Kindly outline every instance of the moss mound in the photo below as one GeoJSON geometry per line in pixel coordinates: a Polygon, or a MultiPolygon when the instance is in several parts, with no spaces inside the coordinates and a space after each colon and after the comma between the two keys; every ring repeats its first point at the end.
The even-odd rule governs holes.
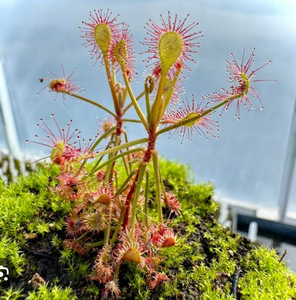
{"type": "MultiPolygon", "coordinates": [[[[296,275],[280,262],[275,250],[254,246],[247,239],[224,228],[216,222],[219,206],[212,200],[214,189],[211,183],[194,185],[189,167],[173,162],[161,161],[161,167],[165,185],[177,195],[182,206],[182,214],[173,218],[171,225],[178,234],[178,244],[174,247],[162,249],[163,260],[158,269],[169,277],[169,281],[163,283],[151,291],[147,286],[143,271],[133,264],[124,264],[120,269],[119,282],[123,299],[257,299],[264,300],[277,299],[281,300],[296,299],[296,275]]],[[[42,300],[51,299],[101,299],[102,286],[89,280],[90,271],[97,252],[90,253],[82,257],[63,247],[65,220],[73,204],[63,201],[52,193],[49,187],[53,184],[52,178],[55,173],[55,168],[50,171],[41,167],[38,172],[19,178],[17,182],[6,185],[0,181],[0,262],[9,264],[10,274],[9,281],[0,283],[0,299],[38,299],[42,300]]],[[[152,188],[151,199],[155,198],[152,188]]],[[[153,213],[153,201],[150,207],[153,213]]],[[[154,186],[152,177],[151,186],[154,186]]]]}

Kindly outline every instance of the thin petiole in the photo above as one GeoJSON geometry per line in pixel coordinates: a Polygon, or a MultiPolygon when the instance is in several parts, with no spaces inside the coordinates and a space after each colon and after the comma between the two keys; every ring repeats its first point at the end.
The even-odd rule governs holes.
{"type": "Polygon", "coordinates": [[[104,55],[104,63],[107,76],[108,81],[112,96],[114,104],[115,110],[117,113],[120,112],[120,109],[118,101],[117,94],[115,88],[114,83],[110,69],[108,60],[108,56],[104,55]]]}
{"type": "Polygon", "coordinates": [[[94,144],[91,148],[90,150],[93,151],[97,146],[103,139],[108,137],[116,128],[115,126],[111,128],[102,135],[94,144]]]}
{"type": "Polygon", "coordinates": [[[110,164],[120,158],[135,152],[144,151],[144,149],[142,148],[135,148],[121,153],[117,155],[112,157],[102,164],[96,168],[91,171],[90,175],[99,170],[110,164]]]}
{"type": "Polygon", "coordinates": [[[123,122],[140,123],[142,123],[142,121],[141,120],[133,119],[122,119],[123,122]]]}
{"type": "Polygon", "coordinates": [[[146,106],[147,118],[149,125],[150,123],[150,112],[151,114],[150,106],[149,91],[148,84],[149,83],[145,82],[145,100],[146,106]]]}
{"type": "Polygon", "coordinates": [[[164,183],[162,179],[161,174],[160,173],[160,179],[161,189],[163,194],[164,200],[166,205],[168,206],[168,200],[166,192],[164,183]]]}
{"type": "MultiPolygon", "coordinates": [[[[129,109],[130,108],[131,108],[133,104],[132,102],[130,103],[124,108],[123,113],[124,115],[129,109]]],[[[144,91],[136,97],[137,102],[138,101],[144,96],[145,92],[144,91]]]]}
{"type": "MultiPolygon", "coordinates": [[[[112,133],[112,131],[116,129],[116,127],[112,127],[112,128],[108,130],[110,131],[105,132],[94,144],[91,148],[90,151],[93,151],[101,141],[105,138],[110,134],[112,133]]],[[[82,170],[86,163],[88,159],[89,158],[86,158],[81,165],[76,175],[78,175],[82,170]]],[[[100,161],[102,158],[98,161],[100,162],[100,161]]],[[[97,165],[98,164],[94,165],[97,166],[97,165]]]]}
{"type": "Polygon", "coordinates": [[[121,209],[121,212],[120,217],[118,221],[117,225],[114,231],[113,236],[110,242],[110,244],[111,248],[114,244],[121,229],[125,213],[125,209],[126,209],[124,205],[121,209]]]}
{"type": "Polygon", "coordinates": [[[104,243],[104,241],[100,241],[92,244],[87,245],[86,247],[90,249],[90,248],[94,248],[100,246],[102,246],[104,243]]]}
{"type": "Polygon", "coordinates": [[[148,142],[150,140],[147,138],[143,138],[134,141],[123,144],[120,145],[112,148],[107,149],[97,154],[96,156],[103,156],[114,152],[118,152],[120,150],[136,145],[148,142]]]}
{"type": "Polygon", "coordinates": [[[233,96],[228,98],[222,102],[215,106],[203,112],[202,114],[184,119],[185,120],[181,120],[172,125],[162,129],[156,132],[156,136],[160,135],[161,134],[177,128],[181,126],[184,126],[188,124],[197,122],[199,119],[208,114],[213,112],[215,110],[224,105],[230,101],[232,101],[235,99],[240,97],[242,95],[235,95],[233,96]]]}
{"type": "Polygon", "coordinates": [[[134,228],[136,216],[137,207],[138,199],[140,193],[142,181],[144,176],[147,165],[147,163],[146,162],[142,162],[140,165],[139,170],[139,175],[138,179],[136,183],[135,192],[133,196],[132,203],[132,208],[130,226],[131,230],[135,229],[134,228]]]}
{"type": "Polygon", "coordinates": [[[149,193],[149,184],[150,186],[149,177],[149,171],[150,170],[146,169],[146,176],[145,193],[145,200],[144,209],[145,223],[147,227],[148,225],[148,217],[147,219],[148,213],[148,209],[149,193]]]}
{"type": "Polygon", "coordinates": [[[163,223],[162,207],[161,202],[161,190],[160,175],[158,158],[158,154],[156,150],[152,150],[153,165],[154,171],[155,180],[156,196],[157,205],[158,213],[158,221],[161,223],[163,223]]]}
{"type": "Polygon", "coordinates": [[[127,178],[121,186],[117,191],[115,195],[115,196],[119,196],[126,188],[128,185],[128,184],[132,178],[137,172],[135,169],[134,171],[133,171],[129,174],[127,178]]]}
{"type": "Polygon", "coordinates": [[[118,176],[116,170],[114,173],[116,174],[114,175],[115,177],[116,190],[118,190],[118,185],[119,187],[118,180],[118,176]]]}
{"type": "MultiPolygon", "coordinates": [[[[92,168],[89,174],[90,175],[94,173],[93,171],[101,162],[104,156],[101,156],[97,161],[96,163],[92,168]]],[[[113,143],[111,140],[105,148],[106,150],[110,148],[111,144],[113,144],[113,143]]]]}
{"type": "MultiPolygon", "coordinates": [[[[106,172],[106,176],[105,181],[106,179],[106,183],[111,182],[113,174],[113,171],[115,162],[114,160],[109,164],[107,164],[106,172]]],[[[115,147],[121,144],[121,142],[120,137],[114,135],[114,147],[115,147]]],[[[109,154],[108,161],[109,161],[115,156],[117,152],[113,152],[109,154]]]]}
{"type": "MultiPolygon", "coordinates": [[[[130,171],[131,173],[132,168],[131,159],[130,155],[128,155],[128,163],[130,171]]],[[[123,131],[124,136],[126,144],[128,141],[128,137],[126,131],[123,131]]],[[[129,150],[129,148],[126,149],[129,150]]]]}
{"type": "MultiPolygon", "coordinates": [[[[125,157],[122,157],[122,159],[126,172],[127,175],[129,175],[129,171],[130,171],[127,163],[125,157]]],[[[122,152],[122,150],[119,152],[123,153],[125,152],[122,152]]]]}
{"type": "Polygon", "coordinates": [[[74,97],[83,101],[91,104],[96,106],[110,114],[114,117],[116,118],[116,115],[111,111],[107,108],[100,104],[94,101],[79,95],[66,91],[61,91],[61,93],[64,93],[69,95],[70,96],[74,97]]]}
{"type": "Polygon", "coordinates": [[[165,85],[166,79],[166,73],[162,71],[161,76],[158,87],[157,94],[151,109],[151,122],[150,122],[153,129],[155,130],[157,127],[161,117],[160,116],[161,113],[164,105],[165,105],[162,100],[162,96],[165,85]]]}
{"type": "Polygon", "coordinates": [[[127,89],[133,105],[134,106],[137,113],[143,124],[146,129],[147,131],[148,129],[148,124],[146,118],[143,113],[134,95],[130,85],[129,80],[127,76],[125,71],[123,69],[123,75],[126,86],[127,89]]]}

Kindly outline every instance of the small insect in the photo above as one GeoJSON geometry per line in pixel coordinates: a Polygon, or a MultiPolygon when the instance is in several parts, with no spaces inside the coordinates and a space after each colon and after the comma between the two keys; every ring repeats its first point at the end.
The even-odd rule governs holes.
{"type": "Polygon", "coordinates": [[[43,83],[44,82],[44,78],[39,78],[40,83],[43,83]]]}

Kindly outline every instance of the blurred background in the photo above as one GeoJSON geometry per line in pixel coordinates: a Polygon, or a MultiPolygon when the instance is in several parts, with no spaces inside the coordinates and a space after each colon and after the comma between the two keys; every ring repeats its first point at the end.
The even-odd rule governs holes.
{"type": "MultiPolygon", "coordinates": [[[[197,64],[190,66],[191,72],[185,73],[188,78],[184,85],[186,92],[182,97],[190,98],[193,93],[196,99],[228,86],[228,79],[225,69],[225,60],[230,60],[231,51],[240,60],[243,46],[248,56],[255,47],[256,68],[272,59],[272,63],[258,72],[257,79],[276,79],[277,82],[259,82],[254,84],[266,108],[262,111],[255,110],[248,112],[242,108],[240,122],[234,118],[235,108],[233,107],[221,117],[215,116],[220,124],[220,138],[207,140],[194,135],[193,142],[185,141],[182,146],[176,133],[171,139],[164,135],[158,142],[159,151],[162,156],[190,165],[194,172],[196,181],[211,181],[216,185],[216,198],[229,203],[242,203],[251,208],[265,207],[263,219],[271,212],[278,215],[278,207],[284,201],[287,205],[287,210],[291,219],[296,213],[296,172],[294,172],[294,140],[296,133],[291,129],[296,95],[296,2],[292,0],[223,0],[183,0],[181,6],[179,0],[148,1],[138,0],[116,0],[112,1],[78,0],[48,1],[0,0],[0,52],[2,64],[0,77],[2,96],[0,122],[0,147],[4,152],[9,150],[26,155],[47,156],[47,149],[31,143],[26,144],[25,139],[33,139],[38,130],[36,124],[41,117],[45,119],[49,125],[54,126],[49,114],[54,113],[60,125],[64,126],[70,119],[74,119],[74,126],[81,130],[85,138],[92,137],[98,130],[100,123],[106,116],[102,111],[95,109],[88,104],[69,99],[64,104],[61,96],[54,101],[56,95],[45,90],[39,96],[35,95],[45,86],[46,82],[40,83],[39,78],[51,77],[47,69],[61,77],[61,63],[69,74],[77,67],[77,84],[84,87],[86,97],[97,101],[112,109],[111,97],[106,82],[105,74],[98,63],[94,68],[87,49],[82,46],[83,42],[79,28],[82,20],[87,21],[89,11],[108,8],[115,14],[120,13],[120,20],[128,23],[133,34],[137,53],[145,51],[145,47],[138,43],[144,39],[146,33],[143,27],[150,18],[159,23],[159,14],[176,13],[182,19],[190,12],[189,21],[199,23],[198,30],[203,32],[204,38],[200,40],[201,46],[199,55],[195,57],[197,64]],[[7,142],[7,131],[14,137],[14,131],[19,146],[13,141],[7,142]],[[4,112],[10,104],[12,114],[4,112]],[[11,123],[13,118],[15,127],[11,123]]],[[[142,61],[145,57],[137,54],[138,80],[133,83],[135,94],[140,93],[143,89],[145,65],[142,61]]],[[[139,123],[127,127],[131,139],[146,136],[139,123]]]]}

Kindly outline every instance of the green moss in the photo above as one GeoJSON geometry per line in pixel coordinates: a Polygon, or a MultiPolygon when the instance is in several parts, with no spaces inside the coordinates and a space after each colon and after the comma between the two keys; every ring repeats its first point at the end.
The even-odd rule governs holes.
{"type": "Polygon", "coordinates": [[[57,286],[53,286],[52,288],[48,288],[48,287],[49,286],[45,285],[40,287],[38,291],[30,292],[26,300],[73,300],[77,299],[77,297],[73,295],[72,290],[68,288],[63,289],[57,286]]]}
{"type": "Polygon", "coordinates": [[[286,268],[285,264],[279,261],[275,250],[268,250],[264,247],[260,247],[253,250],[246,257],[243,265],[248,271],[240,281],[239,286],[241,289],[242,299],[250,299],[250,297],[255,300],[265,300],[270,299],[281,300],[296,299],[296,291],[295,287],[296,283],[296,274],[286,268]]]}
{"type": "Polygon", "coordinates": [[[12,275],[17,276],[21,275],[23,271],[23,268],[26,262],[26,261],[25,257],[17,243],[17,242],[4,236],[0,241],[0,258],[8,261],[13,265],[13,269],[11,270],[10,271],[12,275]]]}
{"type": "MultiPolygon", "coordinates": [[[[238,282],[238,294],[240,299],[280,299],[296,299],[296,275],[286,267],[284,263],[280,263],[276,251],[261,247],[257,248],[244,238],[217,224],[216,218],[219,208],[218,204],[213,200],[214,188],[211,183],[201,184],[195,184],[189,167],[178,163],[161,160],[160,164],[163,179],[167,188],[173,191],[179,199],[182,206],[182,213],[172,220],[170,224],[177,232],[178,242],[176,246],[163,249],[160,254],[163,258],[157,271],[167,274],[169,280],[151,290],[147,287],[145,270],[139,269],[135,264],[122,264],[120,271],[120,282],[123,299],[233,299],[232,288],[233,276],[237,267],[241,270],[238,282]]],[[[30,263],[24,252],[27,242],[27,236],[36,236],[49,240],[52,247],[56,252],[60,251],[60,266],[72,278],[71,287],[75,283],[82,283],[84,287],[83,295],[80,290],[77,295],[77,299],[89,299],[99,297],[102,287],[96,283],[91,284],[87,279],[92,267],[95,254],[83,258],[69,250],[63,248],[63,235],[65,220],[71,208],[71,204],[58,198],[48,187],[56,184],[50,180],[50,176],[54,176],[56,169],[49,171],[42,167],[38,172],[27,177],[20,177],[18,182],[7,185],[0,181],[0,232],[1,236],[0,245],[0,257],[11,261],[16,271],[16,276],[24,276],[24,271],[30,263]]],[[[72,293],[68,286],[56,287],[62,281],[58,277],[36,291],[26,291],[15,288],[2,291],[1,299],[55,299],[75,299],[75,288],[72,293]]],[[[154,197],[154,178],[150,176],[151,190],[150,199],[154,197]]],[[[125,171],[123,167],[118,170],[118,181],[122,180],[125,171]]],[[[155,202],[151,201],[149,207],[151,214],[157,216],[154,208],[155,202]]],[[[169,213],[164,206],[164,214],[169,213]]]]}
{"type": "Polygon", "coordinates": [[[49,180],[50,176],[53,176],[56,170],[52,168],[51,172],[45,168],[41,168],[37,173],[33,173],[29,176],[20,177],[16,183],[11,183],[5,188],[4,182],[0,180],[0,234],[5,236],[17,238],[21,240],[24,238],[23,229],[27,224],[31,224],[27,228],[31,233],[34,232],[43,234],[49,231],[49,225],[43,219],[47,219],[47,213],[52,212],[63,215],[69,212],[70,204],[61,200],[50,191],[49,187],[50,183],[49,180]],[[40,215],[41,209],[45,209],[47,211],[40,215]],[[33,217],[39,217],[37,219],[33,217]]]}
{"type": "MultiPolygon", "coordinates": [[[[28,293],[30,294],[25,298],[27,300],[73,300],[77,299],[77,297],[73,295],[72,289],[68,288],[63,289],[55,285],[51,288],[50,289],[47,285],[43,285],[45,286],[41,286],[38,290],[28,293]]],[[[0,298],[0,300],[19,300],[24,299],[24,296],[24,295],[21,290],[15,290],[15,291],[11,288],[7,290],[6,290],[0,298]]]]}
{"type": "Polygon", "coordinates": [[[89,263],[84,262],[81,257],[80,257],[75,253],[74,252],[69,250],[70,249],[66,249],[62,251],[61,252],[61,256],[60,261],[61,263],[66,269],[69,273],[72,279],[76,281],[80,280],[87,277],[89,275],[91,267],[89,263]]]}
{"type": "Polygon", "coordinates": [[[123,288],[122,293],[126,299],[133,299],[137,300],[144,299],[149,299],[150,295],[150,291],[147,288],[147,284],[145,280],[145,275],[144,271],[138,268],[136,264],[132,263],[129,264],[124,266],[128,270],[125,270],[124,275],[125,273],[125,277],[124,279],[128,284],[123,288]]]}
{"type": "Polygon", "coordinates": [[[100,289],[96,286],[94,285],[88,285],[86,288],[87,293],[96,297],[98,297],[100,293],[100,289]]]}
{"type": "Polygon", "coordinates": [[[3,292],[3,294],[0,298],[2,300],[17,300],[22,299],[24,295],[23,295],[21,290],[14,290],[11,288],[3,292]]]}

